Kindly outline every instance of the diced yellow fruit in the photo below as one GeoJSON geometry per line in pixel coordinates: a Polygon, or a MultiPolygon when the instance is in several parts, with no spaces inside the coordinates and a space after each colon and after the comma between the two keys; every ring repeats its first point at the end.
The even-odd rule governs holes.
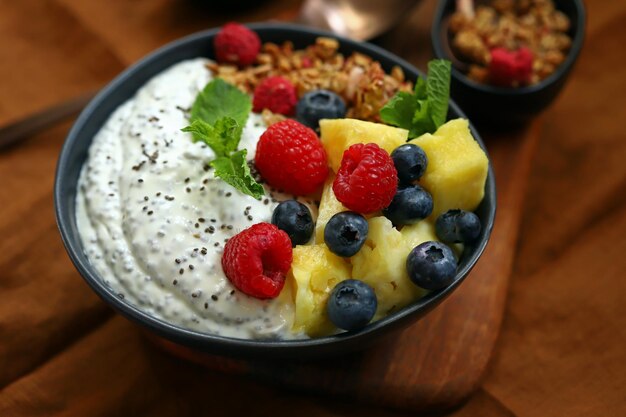
{"type": "Polygon", "coordinates": [[[461,209],[471,211],[475,210],[483,198],[485,185],[488,169],[488,160],[486,155],[472,136],[467,119],[454,119],[443,125],[433,134],[425,134],[410,141],[423,149],[428,156],[428,167],[419,182],[433,197],[434,206],[430,219],[434,220],[442,213],[450,209],[461,209]]]}
{"type": "Polygon", "coordinates": [[[342,203],[337,200],[333,191],[332,186],[335,177],[332,173],[327,179],[324,186],[320,202],[316,224],[315,237],[316,243],[324,243],[324,228],[331,217],[338,212],[349,211],[342,203]]]}
{"type": "Polygon", "coordinates": [[[352,145],[358,143],[375,143],[390,153],[396,148],[406,142],[408,137],[408,131],[406,130],[382,124],[353,119],[324,119],[320,121],[320,135],[322,143],[327,153],[331,168],[336,172],[340,166],[344,151],[352,145]]]}
{"type": "Polygon", "coordinates": [[[458,260],[462,255],[464,250],[464,244],[462,243],[453,243],[448,245],[453,251],[457,257],[458,260]]]}
{"type": "Polygon", "coordinates": [[[411,247],[408,246],[401,232],[394,228],[391,222],[382,215],[368,220],[369,229],[368,236],[364,245],[358,253],[351,258],[353,267],[352,277],[363,281],[374,288],[378,301],[378,307],[374,319],[376,320],[400,309],[423,295],[424,291],[416,286],[410,281],[406,269],[406,259],[411,247]]]}
{"type": "Polygon", "coordinates": [[[433,224],[425,220],[423,220],[415,224],[403,226],[400,233],[409,251],[420,244],[427,241],[438,241],[433,224]]]}
{"type": "MultiPolygon", "coordinates": [[[[403,226],[401,230],[401,234],[410,251],[411,250],[420,244],[429,241],[438,241],[433,223],[427,220],[423,220],[415,224],[403,226]]],[[[458,259],[460,257],[464,249],[464,245],[461,243],[457,243],[453,244],[448,244],[456,255],[458,259]]]]}
{"type": "Polygon", "coordinates": [[[330,334],[336,329],[328,318],[326,311],[326,305],[329,294],[337,283],[350,278],[351,274],[351,265],[342,258],[330,252],[324,244],[302,246],[298,244],[293,251],[293,260],[288,279],[292,281],[295,296],[294,300],[295,308],[295,314],[293,330],[297,332],[303,331],[311,337],[330,334]]]}

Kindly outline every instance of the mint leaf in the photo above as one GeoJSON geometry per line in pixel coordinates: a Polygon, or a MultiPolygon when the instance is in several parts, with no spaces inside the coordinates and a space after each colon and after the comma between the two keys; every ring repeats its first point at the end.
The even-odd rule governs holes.
{"type": "Polygon", "coordinates": [[[426,80],[418,78],[416,82],[413,94],[405,92],[398,92],[382,107],[379,113],[382,121],[391,125],[409,130],[409,138],[413,138],[426,133],[434,133],[438,127],[445,123],[447,116],[451,65],[449,61],[441,60],[431,60],[428,65],[428,76],[426,80]]]}
{"type": "Polygon", "coordinates": [[[414,89],[414,94],[417,99],[426,99],[427,97],[427,90],[426,81],[422,78],[421,77],[417,79],[414,89]]]}
{"type": "Polygon", "coordinates": [[[413,117],[409,135],[411,137],[417,137],[425,133],[432,133],[436,131],[437,127],[434,123],[431,116],[431,108],[429,100],[418,100],[417,104],[417,108],[415,113],[413,117]]]}
{"type": "Polygon", "coordinates": [[[222,139],[217,133],[215,128],[211,125],[199,119],[197,119],[189,126],[182,129],[182,131],[192,133],[193,137],[193,142],[201,141],[207,144],[213,151],[217,157],[224,156],[227,154],[225,146],[222,139]]]}
{"type": "Polygon", "coordinates": [[[445,123],[447,115],[450,90],[451,62],[446,60],[431,60],[428,64],[428,75],[426,88],[427,98],[429,103],[431,117],[436,129],[445,123]]]}
{"type": "Polygon", "coordinates": [[[211,162],[211,166],[215,169],[214,175],[240,191],[257,199],[261,198],[264,194],[264,190],[263,186],[255,181],[250,172],[246,159],[247,153],[247,149],[243,149],[231,154],[230,157],[223,156],[217,158],[211,162]]]}
{"type": "Polygon", "coordinates": [[[194,120],[191,125],[182,129],[181,131],[193,133],[193,142],[201,141],[207,144],[214,152],[217,157],[226,156],[237,149],[238,144],[241,137],[242,129],[233,118],[226,116],[216,121],[214,126],[200,119],[194,120]]]}
{"type": "Polygon", "coordinates": [[[243,125],[239,124],[234,118],[226,116],[216,121],[214,127],[216,135],[222,140],[226,152],[229,153],[236,151],[242,135],[243,125]]]}
{"type": "Polygon", "coordinates": [[[410,130],[412,126],[413,118],[417,110],[417,103],[412,94],[407,92],[399,92],[392,97],[380,111],[380,116],[382,121],[388,124],[410,130]]]}
{"type": "Polygon", "coordinates": [[[209,124],[213,125],[220,119],[224,117],[229,117],[233,119],[241,126],[245,126],[247,119],[252,107],[251,100],[249,96],[241,91],[236,87],[219,78],[216,78],[207,84],[203,90],[197,96],[191,110],[191,122],[199,119],[209,124]]]}

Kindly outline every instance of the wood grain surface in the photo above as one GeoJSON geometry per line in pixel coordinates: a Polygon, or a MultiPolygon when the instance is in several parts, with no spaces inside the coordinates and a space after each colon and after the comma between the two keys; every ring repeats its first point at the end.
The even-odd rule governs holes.
{"type": "MultiPolygon", "coordinates": [[[[626,302],[626,256],[626,137],[623,126],[626,115],[625,55],[620,53],[626,38],[624,2],[590,1],[586,45],[571,80],[555,104],[518,138],[536,138],[536,152],[531,164],[518,164],[525,152],[532,156],[533,142],[481,129],[488,141],[499,183],[519,184],[528,179],[528,193],[508,189],[507,202],[501,202],[496,232],[504,235],[509,249],[516,239],[515,222],[502,221],[503,210],[521,213],[521,229],[511,263],[512,273],[507,291],[506,280],[484,275],[499,296],[489,298],[494,307],[480,305],[466,313],[485,318],[487,338],[478,343],[462,334],[447,335],[459,343],[444,372],[432,358],[439,353],[436,348],[423,358],[367,358],[359,372],[371,379],[352,380],[359,389],[370,386],[373,378],[384,378],[390,387],[407,391],[406,384],[395,379],[401,367],[420,366],[436,375],[447,373],[447,381],[475,381],[475,391],[464,405],[447,414],[455,416],[626,416],[626,302]],[[496,342],[498,318],[481,315],[504,307],[502,327],[496,342]],[[466,375],[467,369],[483,369],[488,364],[483,380],[466,375]],[[494,355],[482,347],[496,341],[494,355]],[[462,358],[472,358],[475,362],[463,367],[462,358]]],[[[243,376],[207,371],[204,367],[166,355],[145,340],[133,325],[111,312],[80,279],[64,252],[54,223],[51,191],[56,158],[70,123],[62,123],[0,154],[0,416],[161,416],[224,415],[389,416],[412,415],[365,404],[365,392],[355,389],[357,399],[300,393],[288,387],[277,387],[243,376]]],[[[0,2],[0,125],[56,102],[100,86],[142,55],[176,37],[232,19],[243,21],[291,18],[300,1],[268,0],[255,9],[220,13],[196,7],[186,0],[133,1],[129,0],[25,0],[0,2]]],[[[380,43],[420,66],[429,57],[428,22],[435,2],[425,0],[395,29],[380,43]]],[[[483,289],[477,270],[430,319],[456,311],[449,304],[460,303],[473,284],[483,289]]],[[[468,394],[467,384],[459,383],[456,399],[468,394]]],[[[428,321],[417,323],[428,337],[443,337],[427,331],[428,321]]],[[[438,394],[439,378],[424,389],[438,394]]],[[[302,385],[308,374],[293,382],[302,385]]],[[[466,317],[451,317],[462,324],[466,317]]]]}

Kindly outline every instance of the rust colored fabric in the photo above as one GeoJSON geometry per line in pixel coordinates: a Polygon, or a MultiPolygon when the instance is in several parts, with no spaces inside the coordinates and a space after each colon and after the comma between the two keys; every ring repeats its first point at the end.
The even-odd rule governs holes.
{"type": "MultiPolygon", "coordinates": [[[[520,237],[501,334],[481,389],[452,416],[626,416],[626,255],[626,132],[626,85],[625,80],[626,2],[588,1],[589,16],[586,45],[572,78],[555,104],[543,116],[543,128],[532,170],[520,237]]],[[[216,374],[166,355],[149,345],[133,325],[110,311],[78,277],[62,247],[53,217],[52,184],[56,158],[70,123],[66,121],[0,154],[0,416],[151,416],[232,415],[393,416],[405,414],[275,389],[240,377],[216,374]]],[[[132,1],[128,0],[27,0],[0,2],[0,125],[101,85],[142,55],[176,37],[230,20],[263,20],[292,17],[300,1],[275,0],[239,14],[196,10],[188,0],[132,1]]],[[[412,16],[384,39],[389,48],[420,64],[430,52],[426,24],[435,2],[422,3],[412,16]]]]}

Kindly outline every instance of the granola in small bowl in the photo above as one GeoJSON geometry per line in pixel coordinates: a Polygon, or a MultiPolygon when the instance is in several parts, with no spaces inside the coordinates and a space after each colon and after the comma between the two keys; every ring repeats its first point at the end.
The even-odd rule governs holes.
{"type": "Polygon", "coordinates": [[[567,15],[556,9],[553,0],[494,0],[474,6],[472,1],[461,0],[457,4],[457,11],[451,15],[449,22],[449,31],[452,49],[457,56],[468,63],[467,77],[478,83],[509,87],[517,87],[537,84],[555,72],[564,61],[572,44],[572,40],[569,34],[571,23],[567,15]]]}

